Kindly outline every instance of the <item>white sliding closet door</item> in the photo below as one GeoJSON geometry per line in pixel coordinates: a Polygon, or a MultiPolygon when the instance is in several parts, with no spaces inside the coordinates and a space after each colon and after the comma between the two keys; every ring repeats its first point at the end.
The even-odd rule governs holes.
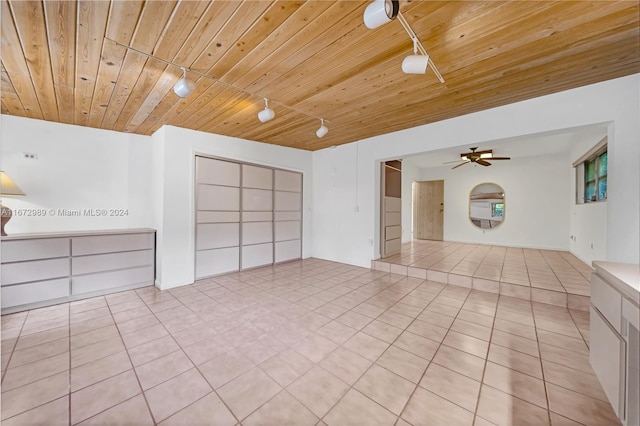
{"type": "Polygon", "coordinates": [[[273,169],[243,164],[242,169],[242,227],[241,250],[241,268],[244,269],[273,264],[273,169]]]}
{"type": "Polygon", "coordinates": [[[302,238],[302,174],[267,167],[196,156],[196,199],[195,280],[212,276],[301,258],[302,238]]]}
{"type": "Polygon", "coordinates": [[[196,157],[196,250],[195,273],[196,279],[218,274],[240,270],[240,164],[201,157],[196,157]]]}
{"type": "Polygon", "coordinates": [[[301,258],[302,201],[302,174],[298,173],[279,170],[275,170],[275,204],[274,208],[275,230],[275,262],[281,262],[301,258]]]}

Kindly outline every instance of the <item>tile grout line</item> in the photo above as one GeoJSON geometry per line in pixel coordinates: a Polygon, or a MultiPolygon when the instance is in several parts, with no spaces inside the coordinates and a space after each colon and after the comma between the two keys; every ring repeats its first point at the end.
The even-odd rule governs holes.
{"type": "MultiPolygon", "coordinates": [[[[113,317],[113,314],[111,310],[111,306],[107,298],[105,296],[105,302],[107,303],[107,307],[112,316],[119,336],[124,348],[124,350],[131,365],[131,369],[135,376],[139,386],[141,393],[146,405],[148,411],[155,426],[157,423],[151,409],[144,390],[141,383],[136,370],[132,361],[126,345],[123,338],[117,323],[113,317]]],[[[124,401],[112,406],[93,416],[97,415],[119,405],[124,401]]],[[[141,300],[146,304],[135,290],[130,290],[141,300]]],[[[137,394],[126,400],[128,400],[133,398],[141,394],[137,394]]]]}
{"type": "MultiPolygon", "coordinates": [[[[205,397],[211,393],[214,393],[223,404],[236,421],[240,422],[239,420],[224,400],[220,396],[217,392],[214,386],[212,386],[201,371],[199,367],[184,350],[184,349],[175,339],[172,333],[168,330],[163,322],[157,317],[155,312],[151,311],[154,316],[162,326],[174,342],[178,345],[179,349],[190,361],[193,365],[193,367],[203,379],[211,388],[212,392],[206,394],[199,398],[195,401],[193,401],[186,406],[171,414],[167,418],[167,419],[178,413],[191,406],[205,397]]],[[[193,313],[195,313],[201,320],[202,318],[198,314],[194,312],[180,300],[172,293],[170,293],[180,304],[188,309],[193,313]]],[[[162,382],[157,384],[149,389],[152,389],[190,370],[190,369],[185,371],[162,382]]],[[[147,406],[151,414],[155,424],[157,424],[149,406],[147,400],[147,406]]],[[[148,306],[147,302],[143,300],[145,306],[149,307],[148,306]]],[[[209,296],[201,292],[204,296],[208,297],[209,296]]],[[[164,354],[162,357],[156,358],[156,360],[165,356],[164,354]]],[[[143,390],[142,392],[144,395],[146,391],[143,390]]],[[[140,384],[141,390],[143,386],[140,384]]],[[[146,394],[145,396],[145,402],[146,400],[146,394]]],[[[166,290],[169,292],[171,290],[166,290]]],[[[173,352],[177,352],[177,350],[173,352]]],[[[136,376],[137,378],[137,371],[136,376]]],[[[135,366],[134,369],[135,372],[135,366]]]]}
{"type": "Polygon", "coordinates": [[[9,367],[11,360],[18,345],[21,335],[23,329],[30,311],[28,311],[20,327],[20,329],[16,338],[16,340],[9,355],[9,359],[7,363],[6,367],[2,375],[1,382],[4,382],[4,379],[9,369],[9,367]]]}
{"type": "Polygon", "coordinates": [[[493,338],[493,333],[495,329],[495,324],[498,313],[501,295],[499,293],[498,296],[495,307],[496,311],[493,317],[492,325],[487,348],[487,352],[484,361],[483,371],[481,376],[479,389],[478,394],[476,401],[476,407],[474,413],[474,425],[477,417],[483,418],[477,414],[478,412],[482,393],[482,389],[484,385],[484,380],[486,373],[486,368],[489,361],[488,357],[490,351],[493,338]]]}

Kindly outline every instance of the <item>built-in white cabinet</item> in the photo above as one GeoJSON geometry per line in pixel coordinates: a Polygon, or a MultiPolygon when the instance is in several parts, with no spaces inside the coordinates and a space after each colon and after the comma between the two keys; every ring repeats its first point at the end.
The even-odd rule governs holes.
{"type": "Polygon", "coordinates": [[[639,368],[640,352],[640,270],[638,265],[623,264],[608,262],[593,262],[595,269],[591,282],[590,332],[590,362],[614,410],[624,425],[638,425],[640,421],[639,411],[640,403],[640,372],[639,368]]]}
{"type": "Polygon", "coordinates": [[[92,231],[66,233],[11,235],[2,239],[2,278],[1,285],[3,314],[139,287],[153,285],[155,280],[155,231],[150,229],[133,229],[132,230],[92,231]]]}
{"type": "Polygon", "coordinates": [[[302,174],[268,167],[197,156],[196,161],[196,241],[195,278],[199,279],[224,273],[247,269],[301,258],[302,238],[302,174]]]}

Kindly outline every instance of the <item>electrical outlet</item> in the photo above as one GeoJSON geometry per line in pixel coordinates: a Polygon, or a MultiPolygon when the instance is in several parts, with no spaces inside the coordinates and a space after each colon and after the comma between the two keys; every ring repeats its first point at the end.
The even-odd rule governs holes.
{"type": "Polygon", "coordinates": [[[356,205],[354,208],[354,213],[358,213],[359,211],[359,206],[356,205]]]}
{"type": "Polygon", "coordinates": [[[33,160],[37,160],[38,159],[38,155],[34,153],[22,153],[24,154],[24,158],[33,160]]]}

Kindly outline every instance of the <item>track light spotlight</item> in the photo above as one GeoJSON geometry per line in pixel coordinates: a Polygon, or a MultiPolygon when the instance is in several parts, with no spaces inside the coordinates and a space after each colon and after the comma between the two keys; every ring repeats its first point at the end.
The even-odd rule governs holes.
{"type": "Polygon", "coordinates": [[[370,29],[376,28],[393,20],[398,15],[399,9],[399,0],[375,0],[370,4],[369,4],[365,10],[364,17],[364,24],[370,29]]]}
{"type": "Polygon", "coordinates": [[[177,96],[184,98],[191,94],[195,89],[195,83],[188,79],[186,73],[186,68],[182,67],[183,73],[183,77],[174,85],[173,89],[177,96]]]}
{"type": "Polygon", "coordinates": [[[429,55],[420,55],[418,51],[418,43],[417,38],[413,38],[414,46],[414,54],[406,57],[402,63],[402,69],[404,73],[409,74],[425,74],[429,63],[429,55]]]}
{"type": "Polygon", "coordinates": [[[259,120],[263,123],[267,122],[271,120],[275,117],[275,113],[273,109],[269,108],[268,103],[268,99],[264,97],[265,105],[265,109],[259,112],[258,115],[259,120]]]}
{"type": "Polygon", "coordinates": [[[324,125],[324,121],[325,120],[321,119],[321,125],[316,132],[316,136],[319,138],[321,138],[325,136],[328,132],[329,131],[328,127],[324,125]]]}

